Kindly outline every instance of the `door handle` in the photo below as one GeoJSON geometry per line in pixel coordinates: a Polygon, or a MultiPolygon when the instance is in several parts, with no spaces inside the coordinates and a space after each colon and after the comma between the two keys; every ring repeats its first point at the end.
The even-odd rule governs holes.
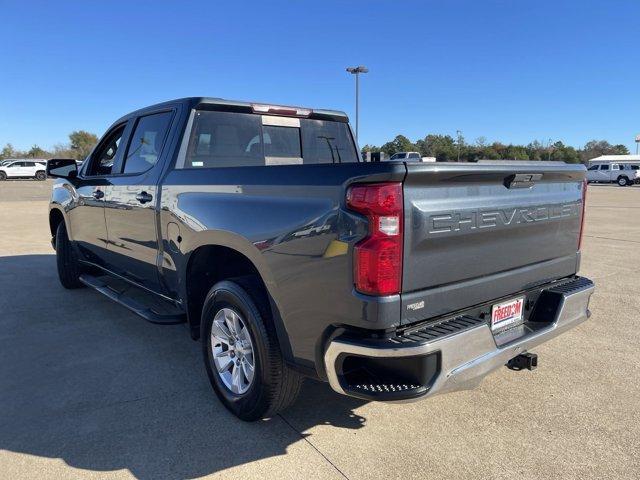
{"type": "Polygon", "coordinates": [[[143,191],[144,192],[139,193],[136,195],[136,199],[142,204],[147,203],[152,201],[153,199],[152,195],[148,193],[143,191]]]}
{"type": "Polygon", "coordinates": [[[95,199],[102,199],[104,196],[104,192],[100,190],[95,190],[92,195],[95,199]]]}

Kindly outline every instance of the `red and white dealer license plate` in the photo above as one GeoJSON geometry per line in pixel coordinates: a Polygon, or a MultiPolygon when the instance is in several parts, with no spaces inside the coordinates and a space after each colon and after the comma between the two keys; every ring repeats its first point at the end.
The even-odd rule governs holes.
{"type": "Polygon", "coordinates": [[[523,316],[523,311],[524,297],[493,305],[491,315],[491,327],[493,331],[498,330],[508,326],[517,324],[522,322],[523,316]]]}

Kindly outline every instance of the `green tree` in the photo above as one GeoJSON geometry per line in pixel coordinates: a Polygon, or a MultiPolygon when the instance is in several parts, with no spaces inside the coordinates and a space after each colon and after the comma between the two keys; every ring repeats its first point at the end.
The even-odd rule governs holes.
{"type": "Polygon", "coordinates": [[[436,157],[437,161],[457,161],[457,146],[455,140],[449,135],[437,135],[429,134],[422,140],[416,141],[416,146],[422,155],[423,156],[436,157]]]}
{"type": "Polygon", "coordinates": [[[554,143],[552,147],[551,159],[555,161],[562,161],[568,163],[580,163],[580,158],[578,153],[574,147],[564,145],[562,141],[557,141],[559,142],[554,143]]]}
{"type": "Polygon", "coordinates": [[[625,145],[621,144],[618,144],[614,146],[614,148],[617,153],[614,154],[625,155],[626,155],[630,154],[629,150],[625,145]]]}
{"type": "Polygon", "coordinates": [[[505,159],[520,160],[529,160],[529,156],[526,147],[523,146],[510,144],[505,149],[505,159]]]}
{"type": "Polygon", "coordinates": [[[34,144],[31,148],[25,155],[29,158],[41,158],[49,156],[48,153],[37,145],[34,144]]]}
{"type": "Polygon", "coordinates": [[[530,160],[543,160],[546,149],[540,141],[536,140],[530,143],[526,146],[526,150],[530,160]]]}
{"type": "Polygon", "coordinates": [[[16,156],[16,152],[12,144],[11,143],[7,143],[0,152],[0,159],[15,158],[16,156]]]}
{"type": "Polygon", "coordinates": [[[82,160],[86,158],[98,141],[98,137],[94,134],[81,130],[80,130],[69,133],[70,147],[75,153],[75,159],[82,160]]]}
{"type": "Polygon", "coordinates": [[[618,145],[613,145],[605,140],[591,140],[585,144],[585,146],[579,151],[579,155],[582,162],[586,163],[592,159],[602,155],[625,155],[630,153],[626,146],[620,144],[618,145]]]}
{"type": "Polygon", "coordinates": [[[76,152],[70,148],[70,146],[66,144],[57,144],[53,146],[52,155],[53,157],[62,158],[75,158],[76,152]]]}
{"type": "Polygon", "coordinates": [[[398,152],[409,151],[417,151],[419,148],[406,137],[402,135],[397,135],[393,141],[385,143],[381,148],[383,152],[390,156],[398,152]]]}
{"type": "Polygon", "coordinates": [[[496,160],[501,158],[500,152],[496,150],[493,146],[489,146],[482,149],[481,154],[479,158],[481,159],[485,159],[496,160]]]}
{"type": "Polygon", "coordinates": [[[370,152],[376,152],[380,151],[380,148],[373,145],[366,144],[361,148],[361,152],[363,153],[370,152]]]}

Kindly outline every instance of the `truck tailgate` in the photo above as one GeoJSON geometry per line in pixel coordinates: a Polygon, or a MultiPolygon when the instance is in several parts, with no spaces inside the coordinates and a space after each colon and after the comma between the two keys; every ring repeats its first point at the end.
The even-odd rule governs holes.
{"type": "Polygon", "coordinates": [[[512,294],[530,287],[576,273],[579,259],[578,247],[582,212],[582,189],[585,170],[582,165],[572,165],[556,162],[494,162],[473,164],[407,164],[407,174],[404,185],[405,229],[402,295],[402,323],[408,323],[439,315],[512,294]]]}

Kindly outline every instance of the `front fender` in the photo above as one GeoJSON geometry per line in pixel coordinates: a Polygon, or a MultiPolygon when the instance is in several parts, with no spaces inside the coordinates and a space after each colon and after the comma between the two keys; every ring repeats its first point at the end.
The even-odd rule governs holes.
{"type": "Polygon", "coordinates": [[[69,220],[68,214],[75,204],[77,196],[75,189],[69,182],[63,180],[59,180],[53,184],[51,198],[49,205],[49,226],[52,237],[55,237],[57,227],[59,224],[59,214],[61,216],[70,239],[73,239],[73,234],[69,220]]]}

